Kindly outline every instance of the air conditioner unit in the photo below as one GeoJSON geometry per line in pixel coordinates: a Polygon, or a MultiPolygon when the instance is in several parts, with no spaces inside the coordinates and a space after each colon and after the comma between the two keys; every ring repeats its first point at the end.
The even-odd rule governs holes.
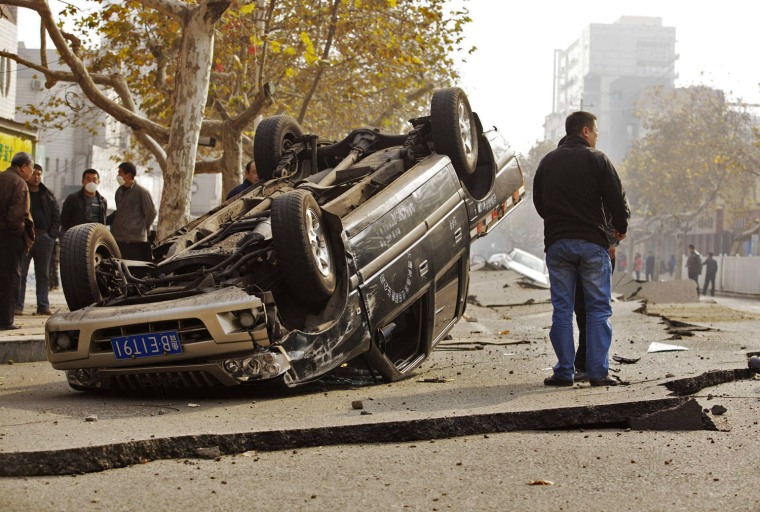
{"type": "Polygon", "coordinates": [[[31,88],[34,90],[42,90],[43,88],[43,84],[41,80],[37,79],[33,79],[31,82],[31,88]]]}

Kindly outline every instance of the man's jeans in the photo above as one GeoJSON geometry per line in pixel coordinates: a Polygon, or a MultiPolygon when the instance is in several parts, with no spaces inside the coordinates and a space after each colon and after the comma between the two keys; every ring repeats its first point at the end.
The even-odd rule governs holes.
{"type": "Polygon", "coordinates": [[[586,311],[586,340],[587,346],[586,369],[589,379],[598,379],[606,377],[608,373],[608,355],[611,343],[612,328],[609,319],[612,313],[610,302],[611,294],[611,261],[606,248],[588,241],[577,239],[561,239],[549,246],[547,253],[547,265],[549,270],[551,299],[553,306],[552,326],[550,332],[550,338],[559,362],[554,368],[554,374],[558,379],[573,380],[575,349],[573,337],[573,317],[576,282],[580,281],[585,299],[586,311]]]}
{"type": "Polygon", "coordinates": [[[18,299],[16,305],[16,309],[23,309],[25,298],[27,278],[30,261],[34,259],[35,274],[36,282],[36,301],[37,312],[49,311],[49,273],[50,265],[55,243],[55,239],[48,234],[44,234],[38,234],[30,251],[22,260],[18,299]]]}

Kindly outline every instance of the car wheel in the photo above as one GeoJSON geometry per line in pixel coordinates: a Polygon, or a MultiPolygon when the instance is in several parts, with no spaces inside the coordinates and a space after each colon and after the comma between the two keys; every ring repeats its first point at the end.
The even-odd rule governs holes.
{"type": "Polygon", "coordinates": [[[257,127],[254,139],[254,159],[258,176],[263,181],[271,179],[285,151],[293,144],[294,140],[303,135],[302,130],[297,120],[287,115],[277,115],[262,120],[257,127]]]}
{"type": "Polygon", "coordinates": [[[431,127],[433,143],[436,151],[449,157],[457,173],[461,178],[472,174],[476,169],[478,153],[478,139],[475,119],[464,91],[459,88],[447,88],[434,92],[431,103],[431,127]]]}
{"type": "Polygon", "coordinates": [[[333,254],[322,218],[320,208],[312,194],[304,190],[294,190],[274,199],[272,206],[272,235],[277,261],[286,284],[292,293],[308,304],[319,305],[332,295],[336,287],[336,272],[333,254]]]}
{"type": "Polygon", "coordinates": [[[104,225],[96,223],[89,223],[75,226],[67,230],[61,241],[60,255],[61,279],[65,298],[68,306],[71,311],[77,310],[96,302],[100,302],[112,295],[118,285],[115,281],[113,276],[99,273],[98,269],[105,260],[122,257],[115,240],[108,229],[104,225]]]}

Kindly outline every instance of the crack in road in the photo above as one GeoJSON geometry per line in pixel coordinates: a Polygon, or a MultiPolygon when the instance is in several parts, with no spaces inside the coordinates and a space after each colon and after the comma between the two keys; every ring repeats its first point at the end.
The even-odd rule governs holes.
{"type": "Polygon", "coordinates": [[[527,411],[494,413],[463,416],[272,431],[177,436],[58,450],[4,453],[0,453],[0,476],[10,477],[76,474],[104,471],[157,460],[188,458],[206,458],[210,450],[221,455],[241,454],[251,450],[274,451],[323,446],[350,444],[407,442],[506,432],[538,430],[572,430],[582,428],[634,428],[640,430],[716,430],[715,426],[693,398],[674,397],[654,400],[527,411]]]}

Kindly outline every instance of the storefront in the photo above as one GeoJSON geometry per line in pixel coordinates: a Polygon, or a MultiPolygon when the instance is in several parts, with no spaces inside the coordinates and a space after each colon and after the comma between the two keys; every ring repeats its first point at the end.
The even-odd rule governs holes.
{"type": "Polygon", "coordinates": [[[36,157],[37,147],[37,130],[32,130],[19,123],[6,119],[0,118],[0,172],[4,171],[10,167],[12,157],[17,153],[23,151],[31,154],[36,157]]]}

